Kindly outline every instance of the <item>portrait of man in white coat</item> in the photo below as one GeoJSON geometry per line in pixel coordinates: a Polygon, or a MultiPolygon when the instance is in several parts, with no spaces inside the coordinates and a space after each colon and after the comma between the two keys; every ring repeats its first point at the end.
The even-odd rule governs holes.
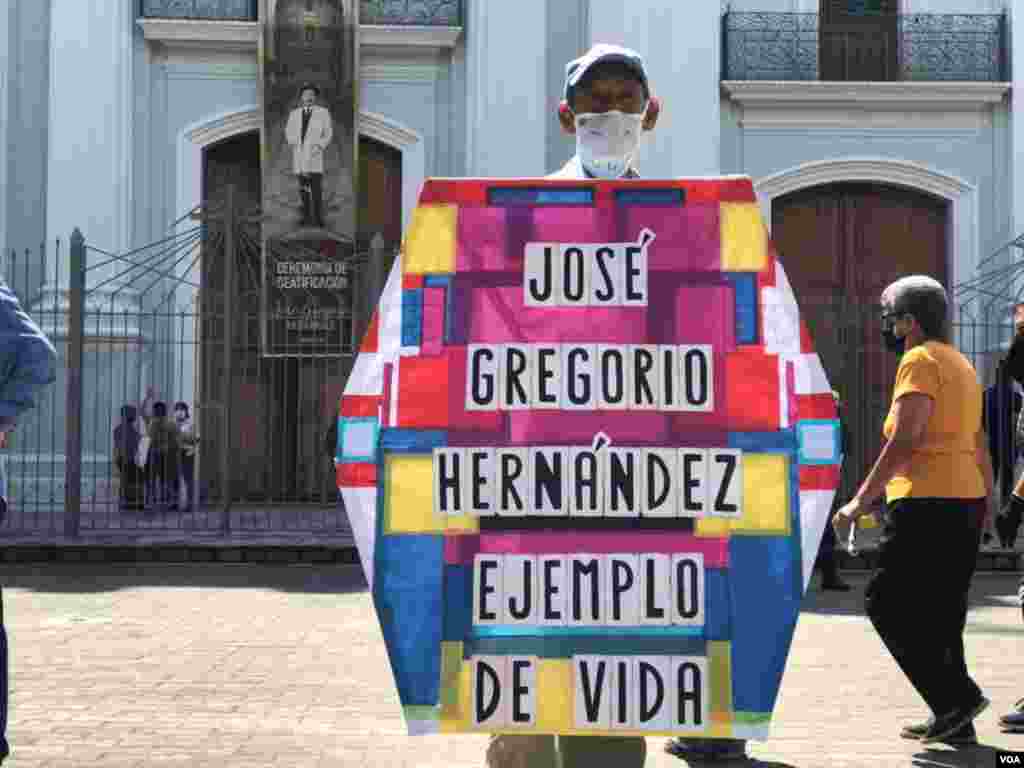
{"type": "Polygon", "coordinates": [[[324,228],[323,197],[324,154],[333,137],[333,128],[331,115],[328,109],[316,103],[320,91],[315,85],[307,84],[302,87],[300,93],[300,105],[290,112],[285,129],[286,140],[292,150],[292,169],[299,181],[302,204],[302,217],[301,226],[324,228]]]}

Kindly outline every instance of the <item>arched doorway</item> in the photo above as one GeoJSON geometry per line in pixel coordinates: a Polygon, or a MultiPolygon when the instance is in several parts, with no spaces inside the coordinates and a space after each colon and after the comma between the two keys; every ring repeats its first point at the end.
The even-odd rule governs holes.
{"type": "MultiPolygon", "coordinates": [[[[275,505],[336,504],[335,474],[324,449],[324,436],[346,382],[354,358],[265,358],[260,351],[260,255],[258,247],[242,247],[236,252],[232,377],[226,382],[223,345],[223,248],[204,249],[200,292],[203,315],[201,334],[200,400],[208,403],[200,469],[211,498],[224,498],[220,485],[223,427],[218,422],[217,403],[226,398],[232,398],[230,457],[233,501],[275,505]]],[[[384,247],[377,250],[390,260],[401,239],[401,151],[362,136],[360,140],[359,210],[360,220],[357,250],[364,250],[373,238],[384,247]]],[[[257,211],[262,193],[259,131],[251,131],[208,146],[203,153],[203,204],[223,199],[225,186],[233,183],[239,208],[257,211]]],[[[355,335],[365,328],[378,296],[358,296],[353,303],[355,335]]],[[[364,280],[362,275],[354,284],[364,292],[382,286],[382,281],[364,280]]],[[[261,242],[257,224],[246,232],[250,245],[261,242]]],[[[367,264],[362,269],[383,271],[391,266],[367,264]]]]}
{"type": "Polygon", "coordinates": [[[848,496],[865,475],[880,451],[882,422],[888,409],[897,358],[882,348],[878,315],[878,297],[886,285],[907,274],[929,274],[949,287],[948,239],[949,203],[944,199],[895,185],[859,182],[830,184],[801,189],[772,200],[772,236],[830,380],[844,401],[850,441],[840,496],[848,496]]]}

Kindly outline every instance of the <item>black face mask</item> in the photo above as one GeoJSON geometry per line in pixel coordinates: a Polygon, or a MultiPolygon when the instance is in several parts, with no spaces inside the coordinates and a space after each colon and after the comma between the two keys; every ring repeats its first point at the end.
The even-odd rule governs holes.
{"type": "Polygon", "coordinates": [[[897,337],[892,326],[883,327],[881,334],[884,344],[887,350],[901,355],[905,349],[905,337],[897,337]]]}

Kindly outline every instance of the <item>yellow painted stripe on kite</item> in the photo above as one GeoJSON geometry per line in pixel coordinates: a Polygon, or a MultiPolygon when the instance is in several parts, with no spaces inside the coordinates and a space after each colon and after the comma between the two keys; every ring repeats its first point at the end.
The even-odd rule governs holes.
{"type": "Polygon", "coordinates": [[[733,717],[732,696],[731,663],[731,643],[727,641],[708,641],[707,646],[707,651],[711,698],[710,705],[712,723],[730,725],[733,717]]]}
{"type": "Polygon", "coordinates": [[[768,265],[768,238],[760,207],[757,203],[720,203],[721,270],[739,272],[746,271],[760,271],[768,265]]]}
{"type": "Polygon", "coordinates": [[[440,702],[442,720],[449,720],[458,721],[462,717],[459,698],[460,684],[463,662],[463,642],[442,641],[441,648],[440,702]]]}
{"type": "Polygon", "coordinates": [[[789,535],[791,531],[789,457],[783,454],[761,453],[743,453],[743,487],[742,518],[735,520],[716,518],[697,518],[694,532],[697,537],[723,537],[731,535],[789,535]]]}
{"type": "Polygon", "coordinates": [[[414,533],[440,533],[444,527],[444,521],[434,512],[432,491],[433,469],[432,456],[390,454],[385,456],[385,485],[384,534],[414,533]]]}
{"type": "Polygon", "coordinates": [[[536,682],[537,688],[537,705],[536,732],[559,733],[567,733],[573,729],[573,672],[571,659],[538,659],[536,682]]]}
{"type": "Polygon", "coordinates": [[[413,211],[404,242],[402,265],[404,273],[410,275],[451,273],[455,271],[458,206],[449,204],[418,205],[413,211]]]}

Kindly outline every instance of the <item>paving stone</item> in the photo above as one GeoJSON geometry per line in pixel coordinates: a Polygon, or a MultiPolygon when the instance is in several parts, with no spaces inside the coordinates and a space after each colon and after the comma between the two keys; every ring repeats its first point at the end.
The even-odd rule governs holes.
{"type": "MultiPolygon", "coordinates": [[[[11,649],[11,716],[12,768],[130,768],[159,766],[417,768],[482,768],[486,737],[474,735],[407,738],[372,603],[356,568],[337,564],[277,565],[56,563],[0,563],[11,649]]],[[[797,629],[769,741],[749,745],[762,768],[850,768],[918,766],[985,768],[996,763],[991,747],[1024,749],[1024,736],[1001,734],[995,720],[1024,693],[1024,628],[1016,601],[1016,575],[976,576],[966,639],[969,667],[994,704],[976,723],[984,749],[954,753],[943,747],[932,751],[898,738],[900,725],[925,717],[924,707],[885,651],[862,612],[863,575],[850,576],[856,590],[847,594],[810,591],[797,629]]],[[[663,738],[649,739],[647,768],[686,765],[662,752],[663,738]]]]}

